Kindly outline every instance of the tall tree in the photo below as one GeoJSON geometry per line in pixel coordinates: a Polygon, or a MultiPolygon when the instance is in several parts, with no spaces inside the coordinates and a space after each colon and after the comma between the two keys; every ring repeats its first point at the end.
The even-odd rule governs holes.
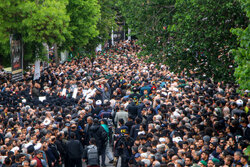
{"type": "Polygon", "coordinates": [[[61,48],[66,49],[73,48],[73,50],[77,50],[82,48],[88,44],[89,40],[99,35],[99,32],[97,28],[97,23],[100,18],[100,5],[99,5],[97,0],[69,0],[69,4],[67,6],[67,12],[70,16],[70,20],[69,29],[72,33],[73,38],[65,38],[67,39],[63,44],[61,48]]]}
{"type": "MultiPolygon", "coordinates": [[[[234,74],[236,78],[236,80],[239,84],[240,85],[240,89],[245,90],[250,89],[250,24],[248,21],[248,27],[244,29],[239,28],[230,30],[232,33],[238,36],[239,45],[240,45],[237,49],[233,49],[233,54],[235,57],[235,61],[237,65],[237,67],[234,74]]],[[[247,14],[247,17],[250,18],[250,1],[248,0],[241,0],[241,3],[244,10],[247,14]]],[[[249,147],[248,150],[250,150],[249,147]]]]}
{"type": "Polygon", "coordinates": [[[116,19],[116,10],[115,5],[117,0],[98,0],[98,2],[100,5],[101,9],[100,18],[97,23],[97,30],[99,31],[99,35],[91,39],[90,39],[89,43],[83,48],[89,53],[93,56],[94,54],[95,48],[96,48],[98,44],[104,44],[109,38],[110,40],[110,34],[112,30],[112,28],[115,29],[117,27],[115,19],[116,19]]]}
{"type": "Polygon", "coordinates": [[[21,32],[22,10],[19,8],[20,4],[24,3],[21,1],[23,0],[2,0],[0,4],[0,29],[0,51],[1,49],[0,55],[4,61],[0,62],[9,66],[10,64],[10,47],[9,40],[10,34],[16,33],[20,33],[21,32]]]}
{"type": "Polygon", "coordinates": [[[167,25],[172,25],[172,18],[174,14],[175,10],[174,5],[176,0],[146,0],[148,1],[142,0],[119,0],[118,5],[120,9],[123,16],[124,16],[129,27],[132,31],[132,35],[136,35],[139,41],[137,42],[141,45],[142,49],[141,55],[153,55],[149,61],[154,60],[152,61],[157,61],[161,62],[164,54],[169,36],[169,34],[166,30],[167,25]]]}
{"type": "Polygon", "coordinates": [[[45,0],[41,1],[32,1],[24,3],[22,7],[26,12],[23,15],[25,19],[22,20],[22,24],[27,31],[24,40],[28,42],[34,42],[39,44],[46,43],[51,46],[53,45],[55,49],[55,55],[56,63],[59,64],[59,59],[57,53],[57,45],[65,41],[66,37],[71,37],[71,33],[68,29],[70,19],[67,13],[66,6],[68,2],[67,0],[45,0]]]}
{"type": "Polygon", "coordinates": [[[185,71],[186,73],[190,75],[194,73],[200,77],[211,77],[217,80],[232,80],[234,68],[234,58],[229,51],[237,46],[236,40],[236,36],[230,33],[230,29],[237,27],[241,28],[246,26],[248,20],[238,1],[232,0],[220,0],[216,1],[212,0],[154,0],[119,0],[119,5],[121,9],[122,13],[130,27],[138,39],[139,43],[142,47],[141,55],[150,55],[149,61],[162,62],[166,63],[172,71],[179,72],[185,71]]]}
{"type": "Polygon", "coordinates": [[[167,56],[167,61],[172,70],[185,69],[188,74],[191,71],[202,77],[211,77],[216,80],[232,81],[234,69],[234,58],[229,51],[237,46],[236,37],[229,32],[232,27],[244,27],[247,20],[244,11],[243,13],[239,1],[231,0],[217,0],[219,1],[207,0],[200,1],[198,0],[177,0],[175,6],[176,10],[173,22],[171,34],[171,42],[172,46],[170,52],[170,56],[167,56]]]}
{"type": "MultiPolygon", "coordinates": [[[[65,41],[65,36],[70,36],[70,33],[67,28],[69,23],[69,17],[66,12],[67,0],[25,0],[27,1],[19,0],[5,0],[0,3],[0,10],[2,11],[0,14],[0,21],[1,25],[0,32],[0,44],[3,49],[8,53],[9,47],[9,35],[14,33],[18,33],[22,35],[23,40],[24,44],[24,48],[28,48],[30,50],[24,50],[25,55],[27,54],[31,54],[35,57],[34,53],[37,53],[37,48],[41,48],[42,43],[47,43],[51,45],[65,41]]],[[[5,54],[7,58],[10,55],[5,54]]],[[[42,49],[39,50],[42,52],[42,49]]],[[[26,59],[26,56],[23,58],[26,59]]]]}

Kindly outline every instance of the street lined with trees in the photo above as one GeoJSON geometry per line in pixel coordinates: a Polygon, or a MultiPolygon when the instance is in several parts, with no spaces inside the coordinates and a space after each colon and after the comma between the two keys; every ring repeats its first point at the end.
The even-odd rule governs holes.
{"type": "Polygon", "coordinates": [[[3,0],[0,5],[0,51],[1,63],[5,66],[9,66],[11,61],[10,54],[10,34],[19,34],[22,38],[24,57],[24,64],[33,63],[37,59],[48,61],[45,55],[48,51],[44,48],[44,44],[54,48],[54,55],[56,63],[60,63],[58,54],[66,50],[70,52],[74,55],[94,56],[96,47],[100,44],[104,45],[110,38],[117,27],[117,22],[121,22],[118,17],[124,22],[123,31],[132,30],[130,34],[138,39],[137,43],[142,49],[140,56],[149,56],[148,61],[167,64],[171,71],[178,73],[185,72],[189,77],[194,75],[202,79],[211,78],[216,81],[234,82],[236,80],[240,84],[242,89],[248,89],[250,84],[249,77],[250,70],[249,59],[249,2],[246,0],[218,0],[220,1],[206,0],[202,1],[196,0],[114,0],[106,0],[3,0]]]}

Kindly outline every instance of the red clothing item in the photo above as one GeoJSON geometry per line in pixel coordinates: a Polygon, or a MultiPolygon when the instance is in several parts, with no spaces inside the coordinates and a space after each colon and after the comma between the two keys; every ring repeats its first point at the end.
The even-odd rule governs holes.
{"type": "Polygon", "coordinates": [[[36,156],[32,159],[35,160],[37,161],[37,167],[43,167],[41,160],[37,157],[36,156]]]}

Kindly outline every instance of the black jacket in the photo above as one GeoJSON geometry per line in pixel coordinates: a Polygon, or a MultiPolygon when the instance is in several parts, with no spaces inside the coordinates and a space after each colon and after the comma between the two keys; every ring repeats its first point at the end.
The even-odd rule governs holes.
{"type": "Polygon", "coordinates": [[[130,136],[134,139],[136,139],[137,138],[140,126],[140,124],[135,124],[137,125],[133,125],[130,131],[130,136]]]}
{"type": "Polygon", "coordinates": [[[54,144],[49,144],[49,148],[50,148],[53,154],[57,161],[59,161],[60,157],[60,155],[56,145],[54,144]]]}
{"type": "Polygon", "coordinates": [[[64,158],[66,155],[65,147],[64,143],[60,140],[57,139],[55,142],[55,146],[56,145],[62,159],[64,160],[64,158]]]}
{"type": "Polygon", "coordinates": [[[138,115],[138,108],[133,101],[132,103],[130,103],[127,107],[129,116],[133,116],[131,117],[136,118],[138,115]]]}
{"type": "Polygon", "coordinates": [[[129,121],[124,124],[128,127],[128,131],[130,132],[133,125],[134,125],[134,121],[129,121]]]}
{"type": "Polygon", "coordinates": [[[249,125],[244,129],[243,130],[243,138],[249,140],[250,142],[250,125],[249,125]]]}
{"type": "Polygon", "coordinates": [[[96,144],[98,148],[98,152],[99,152],[105,148],[108,140],[107,133],[104,129],[103,127],[98,124],[93,124],[89,129],[89,138],[95,138],[96,140],[96,144]]]}
{"type": "Polygon", "coordinates": [[[79,140],[71,140],[67,143],[66,147],[67,153],[70,159],[78,159],[83,157],[83,154],[84,150],[82,145],[79,140]]]}
{"type": "Polygon", "coordinates": [[[132,151],[131,149],[134,143],[134,141],[131,137],[127,136],[121,136],[117,141],[115,145],[115,149],[114,156],[117,157],[121,156],[121,167],[128,167],[128,163],[132,156],[132,151]]]}

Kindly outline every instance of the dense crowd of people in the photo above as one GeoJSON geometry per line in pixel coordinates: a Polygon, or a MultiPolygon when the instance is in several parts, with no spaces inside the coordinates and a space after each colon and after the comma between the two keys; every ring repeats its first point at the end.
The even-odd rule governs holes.
{"type": "Polygon", "coordinates": [[[25,73],[22,81],[15,82],[7,81],[0,85],[0,164],[4,167],[56,167],[63,166],[67,167],[82,166],[83,162],[90,166],[105,166],[106,156],[110,163],[117,166],[118,162],[123,167],[186,167],[190,166],[211,167],[221,166],[226,167],[248,167],[248,157],[244,152],[249,144],[250,138],[250,103],[248,90],[244,95],[238,94],[236,85],[220,82],[215,82],[211,79],[203,80],[186,76],[182,73],[177,75],[169,71],[167,65],[152,63],[146,63],[145,58],[138,58],[137,53],[141,51],[134,41],[121,41],[114,46],[98,52],[96,58],[84,58],[76,60],[68,61],[58,66],[54,63],[50,63],[49,67],[41,72],[40,80],[33,81],[34,69],[25,73]]]}

